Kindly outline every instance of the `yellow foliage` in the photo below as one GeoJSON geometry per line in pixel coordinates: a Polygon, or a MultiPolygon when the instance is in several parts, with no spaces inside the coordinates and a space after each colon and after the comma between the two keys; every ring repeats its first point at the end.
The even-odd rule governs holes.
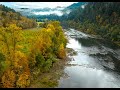
{"type": "Polygon", "coordinates": [[[26,73],[24,73],[20,75],[18,80],[16,84],[18,88],[19,87],[24,88],[30,85],[30,79],[28,74],[26,73]]]}
{"type": "Polygon", "coordinates": [[[18,50],[23,48],[23,46],[21,45],[16,45],[16,49],[18,49],[18,50]]]}
{"type": "Polygon", "coordinates": [[[51,24],[48,24],[47,27],[47,29],[51,29],[51,30],[55,31],[55,27],[51,24]]]}
{"type": "Polygon", "coordinates": [[[20,52],[21,51],[16,51],[15,54],[14,66],[16,69],[17,70],[18,68],[18,73],[21,69],[22,70],[21,73],[28,70],[29,73],[28,67],[29,68],[28,64],[29,64],[28,60],[24,53],[20,52]]]}
{"type": "Polygon", "coordinates": [[[2,28],[0,30],[0,44],[2,44],[2,52],[5,56],[6,60],[5,63],[7,68],[6,69],[2,77],[3,88],[4,87],[26,87],[30,85],[30,75],[32,75],[30,71],[31,67],[35,67],[37,61],[43,64],[43,66],[46,65],[47,67],[52,66],[53,60],[55,55],[62,59],[66,58],[65,47],[66,44],[64,34],[62,31],[62,29],[59,24],[61,23],[57,22],[51,22],[49,23],[48,23],[47,27],[42,29],[38,31],[25,31],[21,32],[21,28],[18,27],[14,24],[9,25],[8,27],[2,28]],[[41,53],[42,56],[38,57],[38,60],[36,60],[36,57],[37,53],[41,53]],[[22,52],[23,49],[27,49],[25,52],[27,52],[27,54],[22,52]],[[45,62],[44,62],[40,59],[42,58],[45,62]],[[24,39],[24,40],[21,39],[25,38],[24,39]],[[24,37],[21,36],[23,35],[24,37]]]}
{"type": "Polygon", "coordinates": [[[34,46],[36,48],[44,54],[45,54],[47,48],[51,48],[50,47],[52,44],[51,37],[49,36],[49,32],[46,31],[46,29],[42,29],[41,31],[40,29],[40,33],[39,31],[40,35],[37,39],[34,46]]]}
{"type": "Polygon", "coordinates": [[[66,54],[63,43],[61,44],[60,45],[58,51],[58,57],[62,59],[64,59],[66,56],[66,54]]]}
{"type": "Polygon", "coordinates": [[[15,75],[14,71],[9,69],[9,70],[6,71],[2,77],[2,86],[5,88],[10,88],[15,86],[15,84],[14,84],[16,79],[16,75],[15,75]]]}
{"type": "Polygon", "coordinates": [[[21,28],[16,26],[15,24],[10,24],[9,26],[4,28],[3,26],[0,30],[0,34],[2,46],[1,50],[2,49],[3,49],[2,52],[2,54],[3,52],[5,56],[6,54],[6,58],[9,57],[11,57],[11,58],[9,58],[11,62],[12,60],[14,57],[12,58],[11,56],[10,54],[15,55],[13,54],[16,48],[17,43],[21,40],[21,28]]]}

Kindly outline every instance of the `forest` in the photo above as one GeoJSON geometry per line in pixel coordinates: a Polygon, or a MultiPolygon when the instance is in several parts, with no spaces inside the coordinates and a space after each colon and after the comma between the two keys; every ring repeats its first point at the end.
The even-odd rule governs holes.
{"type": "Polygon", "coordinates": [[[69,27],[74,28],[83,32],[95,35],[99,35],[103,37],[104,38],[110,39],[112,41],[119,45],[120,45],[120,2],[88,2],[88,3],[83,10],[81,7],[80,7],[75,10],[73,10],[73,11],[69,13],[69,15],[65,17],[65,15],[61,21],[63,26],[65,27],[69,27]]]}
{"type": "MultiPolygon", "coordinates": [[[[37,15],[25,16],[13,9],[4,5],[0,4],[0,88],[21,88],[38,87],[42,88],[60,87],[105,87],[111,85],[112,86],[119,84],[117,80],[119,80],[118,76],[120,71],[120,30],[120,2],[78,2],[80,3],[73,4],[69,6],[65,9],[63,9],[64,13],[61,17],[56,14],[42,15],[37,15]],[[65,11],[70,10],[72,11],[68,14],[66,14],[65,11]],[[63,73],[64,69],[65,74],[62,78],[60,78],[63,73]],[[115,74],[118,79],[114,79],[115,74]],[[80,7],[84,5],[84,8],[80,7]],[[68,63],[64,62],[68,60],[68,63]],[[111,83],[113,81],[116,83],[111,83]]],[[[21,8],[24,9],[29,9],[27,8],[21,8]]]]}
{"type": "Polygon", "coordinates": [[[17,87],[19,88],[28,87],[32,81],[31,78],[36,78],[34,77],[43,73],[48,72],[55,62],[56,62],[60,59],[64,59],[66,56],[65,48],[66,46],[67,40],[64,35],[62,28],[60,25],[60,22],[56,21],[51,21],[47,22],[43,25],[44,26],[37,29],[39,30],[23,30],[26,29],[33,28],[37,26],[37,24],[34,20],[26,18],[13,10],[2,5],[0,7],[0,15],[1,19],[0,24],[1,22],[0,31],[0,83],[0,87],[7,88],[17,87]]]}

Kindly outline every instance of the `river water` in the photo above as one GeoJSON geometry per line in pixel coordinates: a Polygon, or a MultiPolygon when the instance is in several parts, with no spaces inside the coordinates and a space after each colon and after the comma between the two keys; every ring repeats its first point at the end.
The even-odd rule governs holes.
{"type": "Polygon", "coordinates": [[[68,61],[64,69],[65,74],[60,78],[58,88],[119,88],[120,86],[120,51],[120,47],[119,47],[115,45],[111,42],[103,39],[98,39],[91,36],[83,33],[79,31],[72,29],[68,29],[70,30],[65,30],[65,34],[67,35],[69,42],[67,45],[67,48],[71,48],[78,53],[77,54],[77,55],[69,56],[71,59],[72,60],[68,61]]]}

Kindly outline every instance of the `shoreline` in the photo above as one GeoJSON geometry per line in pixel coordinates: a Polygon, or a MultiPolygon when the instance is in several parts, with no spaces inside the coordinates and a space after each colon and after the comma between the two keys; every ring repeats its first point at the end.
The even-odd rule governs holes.
{"type": "Polygon", "coordinates": [[[71,59],[67,56],[64,60],[61,60],[61,59],[55,63],[54,63],[52,68],[51,68],[49,72],[43,73],[39,76],[38,77],[36,80],[32,81],[31,85],[27,88],[54,88],[58,86],[59,81],[58,81],[60,78],[61,77],[64,75],[64,69],[67,64],[67,62],[71,59]]]}
{"type": "MultiPolygon", "coordinates": [[[[28,88],[58,88],[58,84],[59,84],[60,77],[64,77],[65,73],[64,70],[65,66],[67,66],[69,61],[71,61],[71,58],[68,56],[71,56],[76,55],[77,51],[76,53],[72,48],[67,48],[66,46],[66,58],[64,59],[58,59],[58,61],[54,63],[53,64],[53,65],[50,70],[49,72],[42,73],[39,75],[38,76],[36,79],[31,81],[32,82],[28,88]]],[[[64,36],[66,36],[68,41],[69,41],[69,37],[68,39],[67,35],[64,36]]]]}

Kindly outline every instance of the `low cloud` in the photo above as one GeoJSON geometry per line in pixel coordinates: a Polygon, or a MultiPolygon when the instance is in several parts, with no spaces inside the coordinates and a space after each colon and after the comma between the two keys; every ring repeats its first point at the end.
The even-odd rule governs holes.
{"type": "Polygon", "coordinates": [[[74,3],[77,3],[75,2],[15,2],[14,7],[15,7],[19,8],[17,7],[21,8],[33,8],[31,9],[35,8],[33,9],[42,8],[47,8],[45,7],[52,8],[56,8],[58,6],[62,7],[66,7],[74,3]]]}

